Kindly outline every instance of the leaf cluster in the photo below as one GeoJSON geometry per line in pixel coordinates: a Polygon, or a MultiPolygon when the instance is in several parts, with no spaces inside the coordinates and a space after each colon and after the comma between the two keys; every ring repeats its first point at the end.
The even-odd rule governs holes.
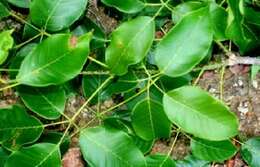
{"type": "MultiPolygon", "coordinates": [[[[259,2],[252,0],[203,0],[199,1],[191,0],[177,1],[165,0],[101,0],[101,4],[106,8],[119,14],[121,19],[117,28],[111,34],[106,34],[98,23],[86,17],[85,13],[89,10],[89,0],[1,0],[0,5],[0,19],[12,18],[23,23],[23,30],[18,32],[14,30],[5,30],[0,33],[0,70],[2,75],[9,75],[10,80],[0,80],[4,86],[0,90],[4,91],[12,87],[20,100],[15,104],[0,108],[0,167],[35,167],[61,167],[61,157],[68,148],[71,137],[79,136],[79,145],[84,158],[88,166],[99,167],[164,167],[209,166],[211,162],[223,162],[231,158],[240,151],[243,158],[251,167],[260,167],[260,140],[257,136],[244,142],[237,140],[239,133],[239,122],[235,114],[221,101],[195,85],[191,85],[193,77],[198,74],[193,70],[199,66],[204,66],[212,56],[212,49],[217,44],[227,52],[222,42],[229,41],[235,45],[234,50],[243,54],[253,51],[259,46],[260,21],[259,2]],[[171,153],[173,148],[180,135],[185,135],[190,141],[191,154],[183,160],[172,160],[171,153]],[[71,117],[67,115],[66,106],[71,96],[83,95],[86,100],[71,117]],[[151,149],[156,141],[162,139],[170,140],[174,139],[168,154],[151,154],[151,149]],[[77,125],[78,120],[83,114],[90,115],[92,119],[83,125],[77,125]],[[14,11],[19,9],[28,12],[26,20],[14,11]],[[65,124],[65,130],[59,133],[52,127],[65,124]],[[112,98],[113,104],[107,108],[101,105],[112,98]],[[96,121],[101,123],[93,127],[89,125],[96,121]],[[167,29],[166,24],[171,24],[167,29]]],[[[225,63],[220,65],[225,68],[225,63]]]]}

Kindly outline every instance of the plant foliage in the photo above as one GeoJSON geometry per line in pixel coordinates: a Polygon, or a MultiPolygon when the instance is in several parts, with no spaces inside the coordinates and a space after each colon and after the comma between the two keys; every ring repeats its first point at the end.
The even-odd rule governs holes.
{"type": "MultiPolygon", "coordinates": [[[[239,151],[238,146],[231,142],[233,138],[239,135],[239,125],[237,117],[223,102],[196,86],[191,84],[192,77],[197,76],[195,68],[205,65],[211,57],[213,48],[217,46],[224,47],[221,42],[228,41],[236,45],[238,53],[245,54],[259,47],[260,23],[260,6],[257,2],[249,0],[203,0],[199,1],[191,0],[180,1],[162,0],[101,0],[100,4],[107,10],[117,15],[119,25],[111,32],[107,32],[101,24],[86,17],[86,13],[92,12],[93,0],[0,0],[0,19],[7,19],[11,18],[21,22],[24,30],[5,29],[0,34],[0,74],[10,78],[5,80],[0,79],[1,93],[11,88],[19,98],[15,103],[0,108],[0,167],[60,167],[62,156],[67,150],[70,142],[70,136],[79,136],[79,146],[87,165],[95,167],[200,167],[206,167],[212,162],[222,162],[231,158],[239,151]],[[192,140],[190,145],[192,154],[188,156],[183,160],[174,160],[170,156],[180,132],[192,140]],[[173,141],[170,151],[166,154],[150,154],[154,143],[159,140],[173,141]],[[86,97],[73,113],[68,114],[67,108],[71,103],[71,97],[82,96],[86,97]],[[55,127],[61,125],[63,133],[58,133],[55,127]],[[25,10],[26,16],[19,15],[16,11],[25,10]],[[111,105],[105,105],[108,100],[113,101],[111,105]],[[82,125],[82,118],[88,120],[82,125]]],[[[260,167],[260,138],[253,138],[246,141],[241,147],[241,153],[244,160],[252,167],[260,167]]],[[[251,75],[255,76],[258,69],[251,75]]]]}

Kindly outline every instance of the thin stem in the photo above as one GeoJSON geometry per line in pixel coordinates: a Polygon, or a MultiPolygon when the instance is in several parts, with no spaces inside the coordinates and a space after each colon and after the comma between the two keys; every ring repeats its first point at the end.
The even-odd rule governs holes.
{"type": "Polygon", "coordinates": [[[161,0],[160,1],[162,4],[164,6],[169,10],[172,12],[174,12],[174,9],[172,8],[168,5],[169,1],[163,2],[165,1],[161,0]]]}
{"type": "MultiPolygon", "coordinates": [[[[112,111],[117,108],[121,106],[130,101],[136,97],[137,97],[143,93],[149,88],[147,87],[145,87],[145,88],[139,91],[139,92],[123,101],[112,107],[100,113],[99,114],[100,117],[111,111],[112,111]]],[[[91,119],[86,125],[85,125],[80,129],[83,129],[89,126],[96,118],[91,119]]],[[[159,76],[151,82],[151,86],[152,85],[161,77],[159,76]]],[[[77,132],[75,132],[70,136],[74,136],[80,131],[75,131],[77,132]]]]}
{"type": "Polygon", "coordinates": [[[17,49],[23,46],[32,41],[42,35],[41,34],[40,32],[39,34],[38,34],[24,42],[20,44],[15,46],[14,49],[17,49]]]}
{"type": "Polygon", "coordinates": [[[104,81],[88,99],[78,110],[72,118],[71,120],[74,121],[77,117],[82,111],[89,102],[95,97],[97,93],[99,93],[100,90],[105,86],[106,86],[107,83],[111,81],[114,77],[115,76],[110,76],[109,78],[104,81]]]}
{"type": "Polygon", "coordinates": [[[225,68],[227,67],[223,66],[221,70],[220,81],[219,85],[220,95],[220,100],[223,100],[224,88],[224,80],[225,68]]]}
{"type": "Polygon", "coordinates": [[[162,6],[164,4],[158,3],[145,3],[145,6],[149,6],[153,7],[162,6]]]}
{"type": "Polygon", "coordinates": [[[178,128],[176,135],[172,144],[169,151],[168,151],[167,155],[160,166],[161,167],[162,167],[167,160],[170,156],[176,143],[180,133],[180,131],[178,128]]]}
{"type": "Polygon", "coordinates": [[[7,84],[7,81],[1,78],[0,79],[0,83],[5,84],[7,84]]]}
{"type": "Polygon", "coordinates": [[[107,65],[100,61],[95,59],[96,58],[94,58],[90,56],[87,58],[99,65],[105,68],[109,68],[107,65]]]}
{"type": "Polygon", "coordinates": [[[19,16],[14,13],[15,12],[10,12],[9,14],[16,19],[21,22],[28,25],[29,26],[38,31],[41,32],[41,30],[35,26],[25,20],[19,16]]]}
{"type": "Polygon", "coordinates": [[[110,72],[108,71],[83,71],[79,74],[84,75],[110,75],[110,72]]]}
{"type": "Polygon", "coordinates": [[[43,127],[45,128],[51,126],[56,126],[57,125],[69,123],[69,121],[67,119],[66,121],[62,121],[48,124],[44,124],[43,127]]]}
{"type": "Polygon", "coordinates": [[[218,46],[223,50],[225,54],[228,54],[230,52],[221,42],[217,41],[215,41],[218,46]]]}
{"type": "Polygon", "coordinates": [[[50,34],[45,31],[42,30],[30,23],[25,20],[19,16],[17,15],[13,12],[9,12],[10,15],[19,21],[25,24],[26,24],[37,31],[40,32],[41,35],[52,36],[50,34]]]}
{"type": "Polygon", "coordinates": [[[198,76],[193,84],[193,86],[196,86],[198,83],[201,77],[205,71],[204,68],[202,68],[198,76]]]}
{"type": "Polygon", "coordinates": [[[159,17],[160,12],[162,11],[165,6],[166,8],[165,4],[166,6],[170,1],[171,0],[167,0],[165,3],[163,0],[161,0],[162,4],[163,4],[155,14],[152,19],[154,20],[158,15],[159,17]]]}
{"type": "Polygon", "coordinates": [[[91,38],[102,42],[108,43],[112,41],[110,40],[108,40],[104,38],[100,38],[93,36],[95,37],[91,38]]]}
{"type": "Polygon", "coordinates": [[[222,6],[226,1],[227,0],[222,0],[220,4],[218,5],[222,6]]]}
{"type": "Polygon", "coordinates": [[[222,63],[215,63],[217,64],[212,64],[201,67],[194,68],[192,71],[194,72],[199,71],[203,69],[205,70],[203,71],[213,70],[221,68],[224,64],[222,63]]]}
{"type": "Polygon", "coordinates": [[[5,86],[7,87],[0,88],[0,91],[3,91],[17,86],[21,84],[17,82],[18,83],[15,83],[11,85],[5,86]]]}
{"type": "Polygon", "coordinates": [[[20,70],[18,69],[6,69],[2,68],[1,70],[0,68],[0,72],[16,72],[20,70]]]}

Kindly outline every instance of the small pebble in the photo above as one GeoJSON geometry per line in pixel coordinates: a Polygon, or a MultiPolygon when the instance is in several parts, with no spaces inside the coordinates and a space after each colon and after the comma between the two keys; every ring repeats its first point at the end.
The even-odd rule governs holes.
{"type": "Polygon", "coordinates": [[[248,103],[246,102],[241,102],[238,107],[239,108],[237,108],[240,113],[244,115],[248,113],[249,111],[248,107],[248,103]]]}
{"type": "Polygon", "coordinates": [[[243,81],[242,80],[238,80],[238,84],[239,86],[243,86],[243,81]]]}
{"type": "Polygon", "coordinates": [[[215,93],[216,91],[216,89],[214,88],[210,88],[209,91],[211,93],[215,93]]]}
{"type": "Polygon", "coordinates": [[[252,81],[252,85],[256,90],[258,87],[258,82],[255,80],[252,81]]]}

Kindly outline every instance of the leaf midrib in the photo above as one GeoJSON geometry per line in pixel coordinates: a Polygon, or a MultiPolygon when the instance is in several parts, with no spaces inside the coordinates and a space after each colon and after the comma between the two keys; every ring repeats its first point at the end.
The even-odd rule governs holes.
{"type": "Polygon", "coordinates": [[[208,120],[212,122],[214,122],[218,125],[219,125],[223,128],[225,129],[226,128],[230,126],[223,126],[223,124],[222,124],[214,119],[213,119],[210,117],[209,117],[206,115],[202,113],[197,110],[194,109],[189,106],[174,99],[170,96],[166,94],[166,95],[168,98],[169,99],[174,102],[184,107],[189,109],[190,110],[196,112],[194,113],[198,113],[198,115],[202,115],[201,116],[206,118],[208,120]]]}
{"type": "Polygon", "coordinates": [[[123,161],[125,160],[121,158],[120,155],[116,154],[118,153],[112,152],[114,151],[104,145],[101,144],[95,141],[96,140],[92,138],[89,136],[85,134],[87,133],[83,133],[83,136],[89,140],[89,141],[93,143],[99,147],[103,149],[107,152],[110,152],[113,156],[114,154],[114,158],[115,156],[117,160],[118,159],[125,164],[129,165],[133,167],[133,165],[128,162],[130,161],[123,161]]]}
{"type": "Polygon", "coordinates": [[[205,147],[207,147],[213,150],[216,150],[221,152],[225,151],[223,152],[230,152],[233,150],[228,150],[228,149],[216,147],[208,145],[194,139],[193,140],[193,141],[205,147]]]}
{"type": "Polygon", "coordinates": [[[111,69],[112,72],[116,67],[117,67],[123,56],[129,48],[130,46],[139,35],[139,33],[143,32],[149,24],[153,21],[155,20],[152,18],[150,18],[152,19],[148,21],[141,30],[137,32],[133,38],[131,39],[123,50],[119,55],[118,60],[111,69]]]}
{"type": "MultiPolygon", "coordinates": [[[[19,82],[23,80],[23,79],[28,77],[34,74],[34,73],[38,73],[43,70],[59,61],[61,59],[67,56],[70,51],[68,51],[66,52],[60,56],[59,56],[53,60],[46,64],[45,64],[42,66],[36,69],[35,69],[22,77],[21,77],[17,79],[18,81],[19,82]]],[[[31,53],[30,56],[32,55],[31,53]]]]}

